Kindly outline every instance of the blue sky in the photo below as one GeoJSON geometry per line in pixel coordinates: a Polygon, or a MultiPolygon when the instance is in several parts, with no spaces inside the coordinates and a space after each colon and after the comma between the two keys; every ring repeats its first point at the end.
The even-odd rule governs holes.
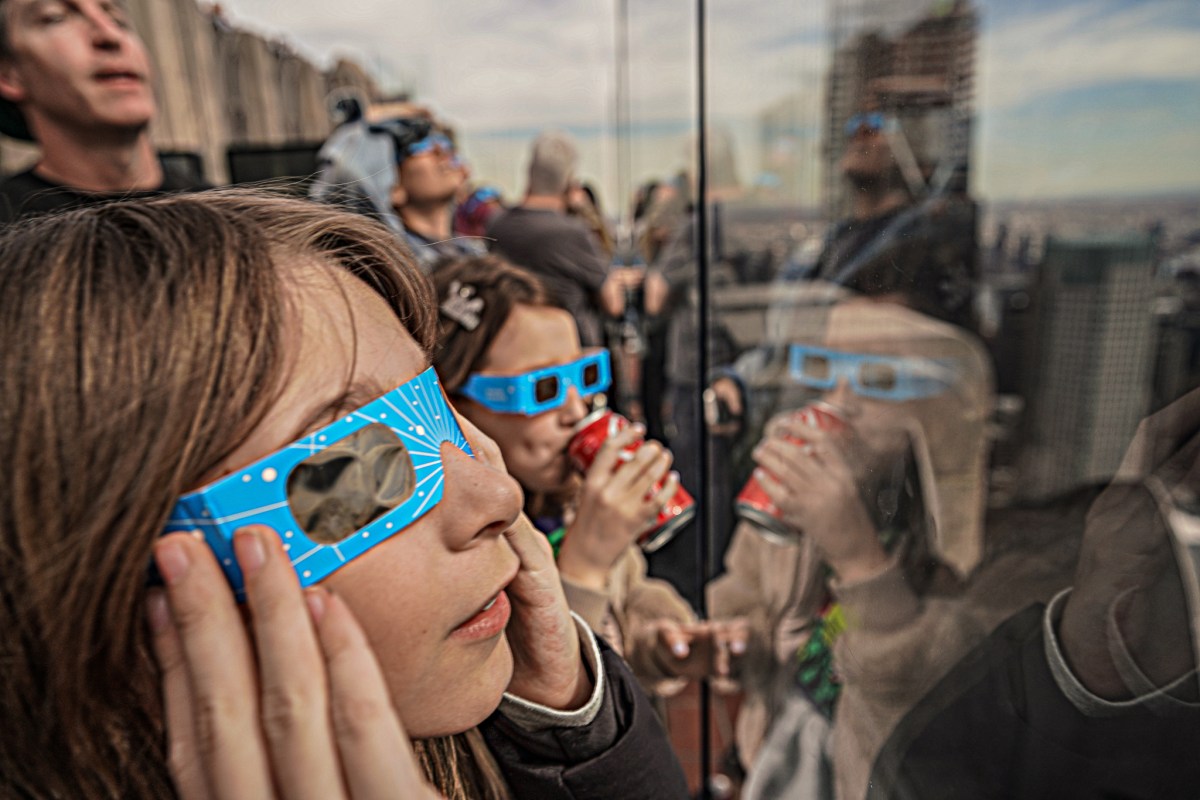
{"type": "MultiPolygon", "coordinates": [[[[981,22],[977,58],[974,188],[979,196],[992,199],[1127,194],[1200,189],[1200,0],[976,0],[981,22]]],[[[460,127],[471,159],[483,175],[513,190],[519,185],[525,139],[546,124],[571,129],[582,138],[586,169],[611,190],[617,150],[611,134],[614,119],[613,0],[474,0],[470,3],[436,3],[431,0],[350,0],[336,5],[323,0],[227,0],[224,4],[236,22],[288,38],[318,60],[344,52],[364,62],[390,84],[407,86],[460,127]]],[[[831,6],[824,0],[709,0],[710,111],[713,121],[733,136],[741,178],[749,182],[764,163],[757,136],[759,115],[767,108],[790,103],[802,128],[820,129],[824,80],[830,57],[831,6]]],[[[695,108],[693,0],[630,0],[631,103],[636,140],[630,157],[637,177],[668,174],[686,164],[695,108]]],[[[804,171],[811,201],[820,182],[816,140],[797,144],[813,167],[804,171]]],[[[921,6],[925,0],[886,0],[889,8],[921,6]]]]}
{"type": "Polygon", "coordinates": [[[1009,1],[984,4],[980,56],[977,160],[983,191],[1001,197],[1122,194],[1200,189],[1200,3],[1190,0],[1047,2],[1009,1]]]}

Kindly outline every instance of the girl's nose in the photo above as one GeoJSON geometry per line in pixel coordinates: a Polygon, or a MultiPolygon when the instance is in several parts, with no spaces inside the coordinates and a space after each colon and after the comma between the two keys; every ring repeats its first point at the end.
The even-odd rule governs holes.
{"type": "Polygon", "coordinates": [[[567,393],[567,397],[566,401],[560,410],[560,419],[564,425],[573,427],[587,415],[588,411],[588,405],[584,401],[578,392],[575,387],[570,387],[567,393]]]}
{"type": "Polygon", "coordinates": [[[494,465],[485,453],[479,452],[473,458],[451,443],[443,443],[440,448],[444,470],[444,495],[439,505],[449,512],[441,514],[441,530],[444,541],[453,549],[461,549],[468,546],[479,537],[499,534],[508,529],[515,521],[522,508],[523,496],[518,483],[508,474],[494,465]]]}
{"type": "Polygon", "coordinates": [[[855,415],[858,411],[859,399],[847,377],[838,378],[836,385],[822,397],[824,401],[834,406],[847,417],[855,415]]]}

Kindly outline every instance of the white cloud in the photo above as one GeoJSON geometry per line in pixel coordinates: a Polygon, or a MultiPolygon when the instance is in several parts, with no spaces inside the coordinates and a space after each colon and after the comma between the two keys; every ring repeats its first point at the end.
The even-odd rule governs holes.
{"type": "MultiPolygon", "coordinates": [[[[326,0],[224,0],[235,22],[300,43],[302,51],[325,61],[340,52],[352,54],[391,84],[409,86],[461,129],[475,164],[512,188],[518,185],[526,141],[498,134],[555,126],[601,131],[615,128],[614,0],[474,0],[468,3],[425,0],[347,0],[333,5],[326,0]]],[[[1200,16],[1197,0],[1154,0],[1130,5],[1116,0],[1083,0],[1067,7],[1007,15],[997,24],[987,24],[988,6],[1002,10],[1005,0],[978,0],[984,20],[977,59],[978,187],[1003,194],[1034,188],[1063,193],[1098,185],[1086,162],[1110,151],[1072,138],[1070,119],[1047,127],[1039,140],[1021,136],[1024,152],[1006,138],[1014,113],[1031,103],[1066,91],[1130,80],[1200,80],[1200,24],[1180,26],[1177,20],[1200,16]]],[[[756,119],[763,110],[789,97],[806,123],[820,123],[829,50],[829,2],[796,3],[792,0],[711,0],[708,4],[709,120],[734,132],[741,177],[748,181],[758,169],[756,119]]],[[[630,107],[637,135],[632,154],[635,179],[666,174],[684,165],[685,140],[695,121],[695,4],[690,0],[630,0],[630,107]]],[[[616,150],[611,135],[584,144],[584,171],[600,180],[607,196],[615,192],[616,150]]],[[[1133,160],[1144,177],[1139,186],[1175,175],[1146,154],[1133,160]]],[[[1108,171],[1105,183],[1137,179],[1132,168],[1108,171]]]]}
{"type": "MultiPolygon", "coordinates": [[[[615,128],[615,0],[474,0],[470,3],[396,2],[392,0],[353,0],[334,5],[324,0],[225,0],[234,23],[299,42],[303,51],[326,61],[336,52],[350,53],[387,80],[408,85],[463,132],[469,156],[480,169],[511,188],[519,179],[519,162],[527,142],[509,142],[486,134],[551,126],[610,131],[615,128]]],[[[739,168],[745,179],[757,172],[757,143],[752,124],[762,110],[785,97],[798,97],[817,114],[827,54],[824,3],[797,7],[793,2],[744,2],[721,0],[709,3],[709,117],[738,131],[739,168]]],[[[632,154],[635,181],[651,175],[662,177],[683,166],[687,131],[693,129],[696,106],[696,49],[695,4],[689,0],[629,0],[630,111],[638,138],[632,154]]],[[[615,144],[610,136],[584,146],[584,171],[600,179],[608,196],[615,193],[615,144]]]]}
{"type": "Polygon", "coordinates": [[[1178,9],[1188,9],[1199,23],[1195,0],[1185,0],[1187,5],[1171,2],[1156,2],[1119,10],[1110,5],[1108,12],[1086,3],[1047,13],[1017,17],[1004,26],[986,31],[979,56],[978,91],[980,110],[991,111],[1013,108],[1039,96],[1073,88],[1099,86],[1112,81],[1136,79],[1200,79],[1200,25],[1182,29],[1171,22],[1178,9]]]}

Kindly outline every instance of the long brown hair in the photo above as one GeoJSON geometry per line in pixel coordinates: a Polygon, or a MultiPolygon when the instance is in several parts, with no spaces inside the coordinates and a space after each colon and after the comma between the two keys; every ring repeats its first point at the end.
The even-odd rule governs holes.
{"type": "MultiPolygon", "coordinates": [[[[152,547],[177,496],[194,486],[238,445],[276,400],[287,369],[280,333],[287,312],[286,265],[303,261],[332,264],[356,274],[383,295],[418,344],[429,351],[437,331],[432,292],[408,254],[385,228],[363,217],[299,200],[248,192],[225,192],[103,205],[23,223],[0,235],[0,451],[8,454],[9,474],[0,484],[0,713],[0,795],[51,797],[171,797],[157,667],[151,655],[142,611],[152,547]]],[[[462,736],[421,747],[428,773],[450,797],[503,797],[502,783],[478,736],[462,736]]]]}

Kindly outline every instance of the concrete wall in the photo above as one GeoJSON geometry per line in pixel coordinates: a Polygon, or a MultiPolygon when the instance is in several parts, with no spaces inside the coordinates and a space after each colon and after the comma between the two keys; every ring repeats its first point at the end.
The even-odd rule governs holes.
{"type": "Polygon", "coordinates": [[[217,59],[216,36],[212,18],[192,0],[131,0],[129,7],[137,29],[145,41],[156,69],[159,111],[151,132],[161,150],[199,153],[210,181],[220,183],[227,180],[224,151],[229,138],[229,128],[225,105],[221,101],[221,65],[217,59]]]}

